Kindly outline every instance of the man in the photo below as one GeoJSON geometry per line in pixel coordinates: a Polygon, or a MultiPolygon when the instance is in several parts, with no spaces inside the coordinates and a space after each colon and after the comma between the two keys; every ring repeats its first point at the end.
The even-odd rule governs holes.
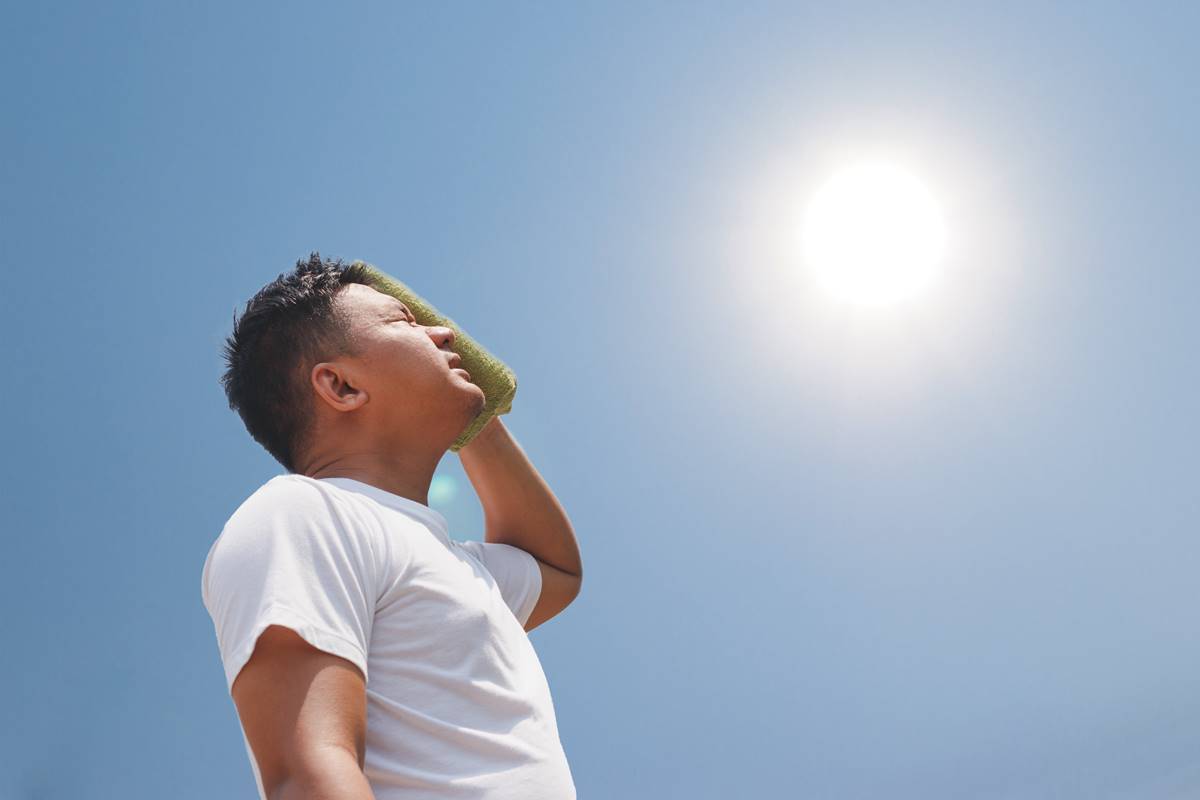
{"type": "Polygon", "coordinates": [[[251,435],[288,470],[263,484],[233,513],[207,556],[202,578],[203,601],[213,620],[229,687],[261,797],[265,800],[466,800],[557,800],[576,797],[573,779],[561,745],[548,684],[526,633],[562,611],[580,592],[583,566],[571,525],[559,502],[497,416],[458,453],[485,512],[485,542],[453,540],[442,515],[428,506],[428,490],[439,459],[484,406],[484,394],[457,365],[452,329],[419,325],[405,304],[372,288],[358,267],[321,259],[316,252],[253,296],[225,344],[224,390],[251,435]]]}

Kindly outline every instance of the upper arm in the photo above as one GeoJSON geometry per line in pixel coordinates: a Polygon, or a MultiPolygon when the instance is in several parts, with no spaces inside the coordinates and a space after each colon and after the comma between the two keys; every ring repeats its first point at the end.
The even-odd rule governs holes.
{"type": "Polygon", "coordinates": [[[234,514],[211,551],[201,581],[205,605],[212,618],[229,688],[250,659],[262,632],[273,624],[294,630],[314,647],[348,660],[367,676],[369,647],[380,578],[388,568],[377,556],[376,528],[335,503],[311,484],[279,479],[267,484],[234,514]]]}
{"type": "Polygon", "coordinates": [[[236,677],[230,691],[257,764],[264,788],[269,798],[288,781],[314,786],[323,782],[366,781],[361,772],[365,753],[366,709],[365,680],[359,668],[349,661],[311,646],[292,629],[272,624],[259,636],[252,656],[236,677]]]}
{"type": "Polygon", "coordinates": [[[555,616],[568,606],[578,595],[581,589],[582,576],[574,575],[552,566],[534,557],[541,574],[541,590],[537,601],[524,627],[525,631],[530,631],[542,623],[555,616]]]}

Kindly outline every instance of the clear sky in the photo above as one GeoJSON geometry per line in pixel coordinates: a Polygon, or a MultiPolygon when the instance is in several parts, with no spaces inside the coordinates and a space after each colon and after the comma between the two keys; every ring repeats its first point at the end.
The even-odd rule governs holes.
{"type": "MultiPolygon", "coordinates": [[[[253,798],[254,786],[198,583],[205,554],[235,506],[281,468],[249,438],[219,389],[220,347],[236,308],[308,252],[371,261],[405,281],[513,368],[520,386],[507,424],[569,511],[584,555],[585,589],[572,607],[531,634],[551,687],[564,746],[582,798],[1179,798],[1200,796],[1200,687],[1197,374],[1198,14],[1190,5],[885,3],[435,4],[26,4],[3,11],[0,237],[5,260],[0,323],[7,346],[0,575],[6,724],[0,727],[0,798],[253,798]],[[817,295],[796,260],[797,211],[828,171],[867,152],[885,152],[920,173],[943,205],[951,242],[937,297],[885,313],[850,312],[817,295]]],[[[454,453],[439,466],[437,501],[458,539],[481,538],[482,513],[454,453]]]]}

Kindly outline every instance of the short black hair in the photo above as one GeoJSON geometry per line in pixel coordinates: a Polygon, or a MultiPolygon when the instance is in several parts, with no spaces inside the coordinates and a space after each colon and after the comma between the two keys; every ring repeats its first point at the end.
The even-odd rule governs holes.
{"type": "Polygon", "coordinates": [[[313,364],[355,351],[348,333],[348,321],[338,312],[333,300],[343,286],[353,283],[373,285],[361,263],[344,264],[341,259],[323,260],[315,250],[307,260],[300,259],[292,272],[282,274],[258,291],[248,303],[239,320],[235,307],[232,334],[226,338],[223,350],[227,368],[220,379],[231,409],[239,414],[249,434],[291,473],[296,472],[298,458],[310,441],[313,410],[309,387],[309,373],[313,364]]]}

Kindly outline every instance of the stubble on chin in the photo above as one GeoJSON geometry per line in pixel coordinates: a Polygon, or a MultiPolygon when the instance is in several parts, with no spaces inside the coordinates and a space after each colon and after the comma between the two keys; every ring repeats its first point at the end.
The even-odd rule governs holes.
{"type": "Polygon", "coordinates": [[[480,391],[473,393],[472,402],[473,413],[471,418],[474,419],[484,408],[486,404],[486,397],[483,391],[481,389],[480,391]]]}

